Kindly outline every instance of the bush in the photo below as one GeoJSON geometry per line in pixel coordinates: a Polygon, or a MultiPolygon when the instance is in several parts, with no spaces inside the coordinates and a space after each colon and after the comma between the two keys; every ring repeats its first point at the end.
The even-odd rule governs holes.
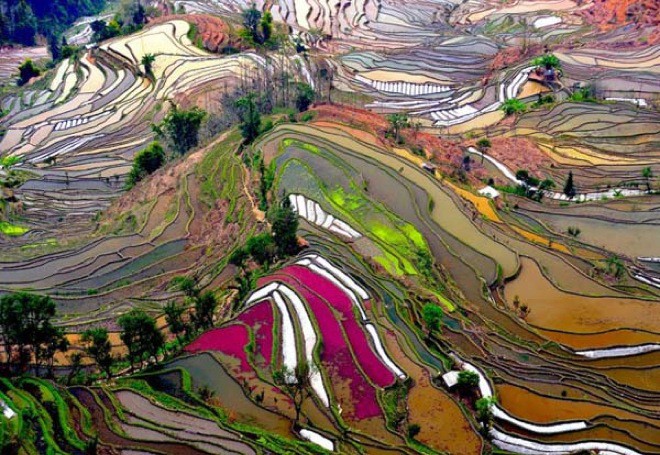
{"type": "Polygon", "coordinates": [[[29,82],[32,78],[37,77],[41,74],[41,69],[37,67],[31,59],[26,59],[19,67],[19,74],[18,85],[20,86],[24,85],[29,82]]]}
{"type": "Polygon", "coordinates": [[[592,86],[587,86],[578,89],[571,94],[570,99],[571,101],[580,102],[596,102],[595,94],[594,90],[592,86]]]}
{"type": "Polygon", "coordinates": [[[542,56],[534,59],[532,63],[537,66],[541,66],[548,69],[553,68],[561,68],[561,61],[553,54],[546,54],[542,56]]]}
{"type": "Polygon", "coordinates": [[[463,391],[471,391],[477,388],[480,380],[479,375],[475,372],[468,370],[462,370],[458,376],[457,386],[463,391]]]}
{"type": "Polygon", "coordinates": [[[133,186],[147,175],[151,174],[161,167],[165,162],[165,153],[161,145],[156,140],[150,144],[142,151],[135,155],[133,166],[129,174],[127,185],[129,188],[133,186]]]}
{"type": "Polygon", "coordinates": [[[297,83],[296,107],[299,112],[303,112],[307,110],[314,100],[315,96],[314,90],[309,84],[305,83],[297,83]]]}
{"type": "Polygon", "coordinates": [[[407,430],[408,438],[413,439],[420,433],[421,429],[420,425],[415,423],[411,424],[409,424],[407,430]]]}
{"type": "Polygon", "coordinates": [[[525,112],[527,108],[525,104],[521,101],[517,99],[513,98],[505,101],[502,106],[502,109],[507,116],[521,113],[525,112]]]}
{"type": "Polygon", "coordinates": [[[308,122],[314,119],[315,117],[315,113],[313,112],[306,112],[301,115],[301,121],[304,122],[308,122]]]}

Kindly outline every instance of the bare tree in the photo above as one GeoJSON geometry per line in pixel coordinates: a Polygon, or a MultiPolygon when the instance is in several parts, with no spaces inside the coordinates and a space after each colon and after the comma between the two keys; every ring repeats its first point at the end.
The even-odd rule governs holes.
{"type": "Polygon", "coordinates": [[[301,408],[305,400],[311,396],[311,386],[310,377],[313,372],[308,362],[304,361],[298,363],[294,369],[283,367],[279,370],[273,372],[273,378],[275,382],[291,399],[293,403],[295,411],[295,423],[298,424],[300,417],[301,408]]]}

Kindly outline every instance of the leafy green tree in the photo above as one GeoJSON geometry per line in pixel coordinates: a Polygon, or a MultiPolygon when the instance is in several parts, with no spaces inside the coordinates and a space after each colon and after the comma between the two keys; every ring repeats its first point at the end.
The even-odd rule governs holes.
{"type": "Polygon", "coordinates": [[[37,77],[41,74],[41,71],[35,64],[32,60],[28,58],[19,66],[19,74],[18,85],[20,86],[24,85],[29,82],[32,78],[37,77]]]}
{"type": "Polygon", "coordinates": [[[245,261],[249,258],[249,254],[245,248],[239,247],[233,251],[230,255],[229,259],[229,263],[238,267],[243,267],[245,261]]]}
{"type": "Polygon", "coordinates": [[[260,42],[259,30],[258,29],[262,19],[262,13],[257,9],[254,3],[248,9],[244,10],[242,14],[243,18],[243,25],[249,34],[248,33],[247,37],[251,38],[252,42],[256,43],[260,42]]]}
{"type": "Polygon", "coordinates": [[[422,317],[429,333],[430,338],[431,334],[439,330],[441,325],[442,319],[444,315],[441,307],[433,303],[428,303],[423,306],[422,312],[422,317]]]}
{"type": "Polygon", "coordinates": [[[100,370],[104,372],[108,380],[112,377],[111,369],[115,360],[112,354],[112,347],[108,335],[107,329],[100,327],[87,329],[82,335],[81,340],[84,345],[83,349],[87,356],[91,357],[100,370]]]}
{"type": "Polygon", "coordinates": [[[272,15],[270,11],[266,11],[261,19],[260,23],[261,31],[261,35],[260,39],[262,43],[270,43],[272,37],[273,27],[273,19],[272,15]]]}
{"type": "Polygon", "coordinates": [[[530,176],[529,171],[528,171],[524,169],[519,169],[516,173],[515,175],[517,180],[521,181],[526,184],[529,182],[530,176]]]}
{"type": "Polygon", "coordinates": [[[144,54],[141,60],[141,64],[143,65],[145,73],[146,76],[149,77],[153,78],[154,77],[153,70],[153,65],[156,59],[156,55],[155,55],[151,53],[146,53],[148,54],[144,54]]]}
{"type": "Polygon", "coordinates": [[[218,303],[214,295],[210,290],[201,294],[198,299],[195,300],[195,310],[194,319],[195,327],[199,330],[204,330],[213,327],[213,316],[218,303]]]}
{"type": "Polygon", "coordinates": [[[487,138],[482,138],[477,141],[477,146],[478,150],[482,153],[482,157],[481,161],[482,165],[484,161],[484,156],[486,155],[488,150],[491,146],[491,141],[487,138]]]}
{"type": "Polygon", "coordinates": [[[30,4],[24,0],[20,0],[15,7],[10,8],[10,14],[11,22],[10,26],[13,31],[11,35],[12,40],[24,45],[31,46],[35,44],[35,38],[37,31],[37,19],[30,4]]]}
{"type": "Polygon", "coordinates": [[[100,42],[120,35],[122,31],[121,30],[121,26],[117,20],[113,19],[107,23],[102,20],[95,20],[89,25],[93,32],[93,37],[95,41],[100,42]]]}
{"type": "Polygon", "coordinates": [[[575,197],[577,193],[574,183],[572,171],[569,171],[569,173],[566,181],[564,187],[563,192],[567,197],[571,199],[575,197]]]}
{"type": "Polygon", "coordinates": [[[55,62],[59,61],[62,57],[62,49],[60,44],[60,40],[56,34],[50,34],[48,38],[48,47],[51,54],[51,59],[55,62]]]}
{"type": "Polygon", "coordinates": [[[610,255],[606,260],[607,268],[607,272],[612,275],[617,279],[619,279],[623,276],[625,272],[625,268],[624,264],[620,258],[615,255],[610,255]]]}
{"type": "Polygon", "coordinates": [[[165,153],[161,145],[156,140],[148,145],[145,149],[137,153],[134,158],[133,165],[128,177],[127,186],[131,187],[148,175],[151,174],[161,167],[165,162],[165,153]]]}
{"type": "Polygon", "coordinates": [[[651,167],[646,167],[642,169],[642,176],[645,180],[646,182],[647,192],[650,193],[651,191],[651,180],[653,177],[653,172],[651,167]]]}
{"type": "Polygon", "coordinates": [[[457,386],[462,393],[470,393],[478,388],[480,379],[478,374],[476,372],[468,370],[463,370],[459,372],[457,383],[457,386]]]}
{"type": "Polygon", "coordinates": [[[142,310],[136,308],[123,315],[117,320],[121,330],[120,338],[128,349],[128,356],[132,371],[136,364],[140,364],[146,357],[156,356],[158,352],[164,344],[164,339],[163,335],[156,326],[156,321],[142,310]]]}
{"type": "Polygon", "coordinates": [[[540,182],[539,187],[538,185],[539,190],[544,191],[549,190],[555,187],[555,182],[551,179],[547,178],[540,182]]]}
{"type": "Polygon", "coordinates": [[[548,53],[534,59],[532,63],[537,66],[541,66],[547,69],[554,68],[556,69],[561,68],[561,62],[558,57],[553,54],[548,53]]]}
{"type": "Polygon", "coordinates": [[[245,144],[250,144],[257,138],[260,132],[261,121],[261,117],[257,106],[255,100],[256,95],[253,93],[248,93],[247,95],[237,100],[235,104],[238,109],[239,118],[242,122],[240,126],[242,136],[245,144]]]}
{"type": "Polygon", "coordinates": [[[196,282],[193,278],[182,276],[172,279],[173,284],[189,298],[194,299],[198,298],[200,293],[196,282]]]}
{"type": "Polygon", "coordinates": [[[293,210],[291,203],[288,197],[284,197],[281,203],[275,211],[273,216],[272,231],[278,254],[282,257],[286,257],[294,255],[298,253],[299,249],[297,237],[297,231],[299,223],[298,216],[293,210]]]}
{"type": "Polygon", "coordinates": [[[183,316],[185,312],[185,307],[176,303],[175,301],[169,301],[164,307],[164,311],[169,330],[177,339],[180,343],[182,340],[182,335],[189,332],[188,324],[184,321],[183,316]]]}
{"type": "Polygon", "coordinates": [[[205,118],[207,113],[196,106],[188,110],[179,109],[173,102],[172,106],[160,124],[151,127],[158,136],[167,138],[176,152],[182,155],[198,145],[199,141],[199,130],[202,122],[205,118]]]}
{"type": "Polygon", "coordinates": [[[256,262],[262,265],[269,265],[275,257],[276,251],[276,246],[272,236],[268,233],[263,233],[249,238],[246,243],[246,250],[256,262]]]}
{"type": "Polygon", "coordinates": [[[506,116],[511,116],[510,115],[522,113],[526,111],[527,107],[523,102],[515,98],[511,98],[506,100],[501,107],[504,112],[506,116]]]}
{"type": "Polygon", "coordinates": [[[286,367],[280,369],[273,372],[273,377],[274,381],[291,400],[293,404],[295,412],[295,423],[298,424],[300,417],[301,409],[304,402],[311,394],[311,386],[310,377],[312,373],[312,368],[308,362],[304,360],[299,362],[293,370],[286,367]]]}
{"type": "Polygon", "coordinates": [[[407,128],[410,125],[408,116],[406,114],[398,113],[388,115],[387,119],[390,125],[390,127],[394,134],[396,142],[399,143],[400,141],[400,132],[403,128],[407,128]]]}
{"type": "Polygon", "coordinates": [[[298,83],[297,86],[296,107],[299,112],[303,112],[307,110],[314,100],[315,98],[315,91],[309,84],[305,83],[298,83]]]}
{"type": "Polygon", "coordinates": [[[24,292],[18,292],[3,296],[0,300],[0,336],[5,349],[7,365],[17,360],[19,370],[23,371],[30,361],[34,362],[37,376],[41,365],[48,363],[51,368],[55,353],[59,350],[64,351],[68,348],[62,329],[54,326],[52,321],[56,313],[56,305],[50,297],[37,295],[24,292]]]}

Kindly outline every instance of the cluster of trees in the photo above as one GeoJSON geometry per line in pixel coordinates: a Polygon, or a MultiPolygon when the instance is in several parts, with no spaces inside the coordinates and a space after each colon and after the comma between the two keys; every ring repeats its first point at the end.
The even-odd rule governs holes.
{"type": "Polygon", "coordinates": [[[251,45],[267,47],[271,49],[277,47],[281,37],[273,33],[273,19],[272,14],[268,11],[263,13],[257,9],[254,3],[250,7],[242,12],[244,29],[241,30],[241,38],[251,45]]]}
{"type": "MultiPolygon", "coordinates": [[[[493,413],[492,409],[496,400],[492,397],[482,397],[474,400],[474,407],[477,419],[482,425],[481,430],[485,436],[487,435],[492,425],[493,417],[493,413]]],[[[461,396],[474,399],[479,388],[479,384],[480,380],[479,376],[476,372],[468,370],[461,370],[458,375],[457,386],[458,391],[461,396]]]]}
{"type": "Polygon", "coordinates": [[[181,155],[196,147],[199,142],[199,131],[203,121],[207,117],[207,113],[196,106],[187,110],[181,109],[171,101],[171,108],[163,119],[159,124],[152,124],[152,129],[158,137],[165,139],[175,152],[181,155]]]}
{"type": "MultiPolygon", "coordinates": [[[[4,351],[3,374],[24,373],[31,368],[35,375],[40,375],[45,365],[49,376],[53,375],[54,357],[57,352],[68,352],[69,343],[62,328],[55,326],[53,322],[56,315],[56,305],[50,297],[20,292],[6,295],[0,298],[0,342],[4,351]]],[[[169,302],[164,309],[170,333],[176,336],[179,343],[189,339],[196,334],[213,326],[213,316],[218,304],[215,296],[211,291],[202,292],[192,278],[179,277],[172,281],[185,294],[185,303],[169,302]]],[[[120,339],[128,349],[127,358],[132,370],[147,360],[154,358],[166,347],[163,332],[156,326],[156,320],[141,309],[136,308],[121,316],[117,321],[121,330],[120,339]]],[[[90,358],[102,374],[109,379],[113,376],[113,367],[122,359],[112,353],[112,346],[107,328],[95,327],[83,332],[81,338],[82,352],[73,353],[70,357],[71,366],[68,378],[69,383],[81,373],[84,356],[90,358]]]]}
{"type": "Polygon", "coordinates": [[[90,25],[94,34],[94,40],[98,42],[115,37],[116,36],[129,34],[139,30],[146,24],[148,18],[157,14],[157,10],[153,8],[145,8],[141,0],[122,0],[120,4],[118,13],[108,22],[101,20],[94,21],[90,25]]]}
{"type": "MultiPolygon", "coordinates": [[[[202,292],[195,281],[188,277],[178,277],[173,280],[173,284],[185,294],[185,300],[182,304],[172,301],[165,305],[164,312],[169,332],[175,336],[179,344],[189,340],[198,333],[213,327],[213,316],[217,306],[217,301],[214,294],[210,291],[202,292]]],[[[127,359],[132,370],[141,365],[145,360],[154,359],[166,348],[164,334],[158,329],[155,319],[140,309],[133,309],[118,319],[118,324],[121,329],[120,338],[128,350],[127,359]]],[[[81,339],[85,355],[92,359],[97,367],[109,380],[112,376],[112,368],[121,359],[112,354],[112,348],[107,329],[99,327],[89,329],[84,332],[81,339]]],[[[79,365],[80,356],[71,362],[79,365]]]]}
{"type": "Polygon", "coordinates": [[[297,231],[299,223],[298,218],[292,207],[288,197],[284,197],[280,204],[275,205],[268,215],[271,222],[271,231],[253,236],[247,239],[245,246],[238,248],[232,252],[229,259],[230,263],[244,269],[246,261],[250,258],[258,264],[267,268],[277,259],[287,258],[298,253],[300,249],[297,239],[297,231]]]}
{"type": "Polygon", "coordinates": [[[516,178],[523,183],[518,187],[516,192],[521,195],[540,202],[543,196],[545,191],[549,191],[556,186],[553,180],[548,178],[541,180],[533,175],[528,170],[521,169],[516,172],[516,178]]]}
{"type": "MultiPolygon", "coordinates": [[[[157,124],[152,124],[152,129],[158,137],[165,140],[168,145],[176,154],[181,155],[196,147],[199,142],[199,130],[208,113],[196,107],[188,110],[180,109],[173,102],[171,108],[161,122],[157,124]]],[[[164,165],[167,160],[167,154],[159,141],[153,141],[146,148],[135,155],[132,168],[128,176],[126,184],[128,189],[132,188],[135,184],[164,165]]],[[[149,66],[145,64],[146,70],[150,71],[149,66]]]]}
{"type": "Polygon", "coordinates": [[[68,342],[65,337],[62,329],[54,326],[53,319],[56,313],[56,305],[49,297],[35,295],[23,292],[19,292],[6,295],[0,298],[0,342],[4,348],[5,362],[5,370],[9,373],[26,371],[30,364],[34,365],[36,375],[40,375],[41,367],[46,365],[51,374],[55,355],[57,351],[65,352],[68,348],[68,342]]]}

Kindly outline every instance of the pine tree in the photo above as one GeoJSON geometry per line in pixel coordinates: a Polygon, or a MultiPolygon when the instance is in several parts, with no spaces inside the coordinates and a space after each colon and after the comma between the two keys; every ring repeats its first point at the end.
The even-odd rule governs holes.
{"type": "Polygon", "coordinates": [[[572,171],[569,171],[569,174],[567,179],[565,183],[564,189],[563,191],[566,196],[571,199],[576,196],[576,191],[573,180],[573,176],[572,171]]]}
{"type": "Polygon", "coordinates": [[[285,257],[295,255],[299,249],[297,239],[298,218],[291,205],[289,198],[285,197],[279,208],[275,212],[272,228],[272,233],[277,247],[277,251],[280,256],[285,257]]]}

